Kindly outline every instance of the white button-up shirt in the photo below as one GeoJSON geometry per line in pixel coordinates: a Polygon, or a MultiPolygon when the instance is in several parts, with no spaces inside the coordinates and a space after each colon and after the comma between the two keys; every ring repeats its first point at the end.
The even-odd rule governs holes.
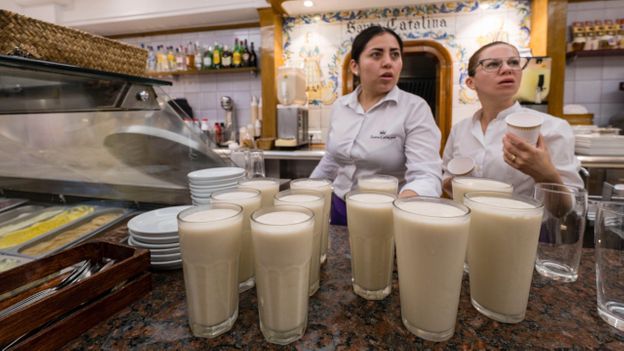
{"type": "MultiPolygon", "coordinates": [[[[512,184],[514,188],[514,193],[532,197],[533,195],[535,182],[533,178],[506,164],[503,158],[503,147],[502,140],[507,131],[505,118],[512,113],[520,111],[539,114],[544,117],[541,133],[548,148],[551,160],[559,173],[564,183],[583,188],[584,184],[579,174],[580,163],[574,153],[574,135],[571,127],[565,120],[523,107],[517,102],[509,108],[500,112],[496,118],[489,123],[484,134],[482,130],[480,121],[482,110],[477,111],[471,119],[464,120],[453,126],[445,147],[443,161],[445,170],[450,160],[457,157],[470,157],[475,161],[476,167],[471,176],[490,178],[512,184]]],[[[444,178],[451,176],[446,172],[444,178]]]]}
{"type": "Polygon", "coordinates": [[[394,175],[404,185],[401,190],[410,189],[421,195],[436,196],[441,195],[441,161],[439,154],[441,135],[426,101],[415,95],[403,91],[395,86],[387,95],[365,113],[358,100],[360,87],[353,92],[338,99],[332,108],[330,130],[326,147],[326,153],[310,176],[315,177],[333,179],[334,193],[342,198],[353,188],[359,176],[374,174],[394,175]]]}

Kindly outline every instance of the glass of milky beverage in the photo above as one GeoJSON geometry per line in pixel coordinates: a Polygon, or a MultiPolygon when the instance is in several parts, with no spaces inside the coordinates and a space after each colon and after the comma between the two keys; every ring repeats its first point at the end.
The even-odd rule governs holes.
{"type": "Polygon", "coordinates": [[[277,193],[274,200],[274,205],[295,205],[302,206],[314,212],[313,246],[311,254],[309,281],[309,295],[312,296],[319,289],[320,283],[320,252],[321,246],[322,220],[324,212],[324,196],[320,192],[301,189],[291,189],[277,193]]]}
{"type": "Polygon", "coordinates": [[[278,179],[271,178],[255,177],[257,178],[246,179],[238,182],[241,187],[251,188],[261,191],[261,207],[273,206],[273,200],[275,195],[279,190],[280,183],[278,179]]]}
{"type": "Polygon", "coordinates": [[[539,201],[523,196],[489,192],[472,192],[464,195],[464,204],[471,209],[471,218],[468,251],[471,302],[479,312],[495,320],[506,323],[518,323],[524,319],[530,290],[544,206],[539,201]]]}
{"type": "Polygon", "coordinates": [[[354,292],[365,299],[374,300],[381,300],[390,294],[392,285],[392,272],[394,260],[394,249],[392,204],[397,195],[386,193],[356,190],[349,192],[346,196],[347,218],[351,255],[352,281],[354,292]]]}
{"type": "Polygon", "coordinates": [[[511,194],[513,191],[513,186],[507,183],[487,178],[469,177],[460,176],[462,177],[453,177],[452,182],[453,200],[463,204],[463,198],[465,193],[470,192],[484,191],[491,192],[497,192],[511,194]]]}
{"type": "Polygon", "coordinates": [[[301,178],[290,181],[290,189],[303,189],[314,190],[322,192],[324,196],[324,210],[322,222],[323,226],[322,230],[321,245],[321,265],[326,261],[329,244],[329,227],[330,217],[331,201],[333,189],[331,181],[327,179],[313,178],[301,178]]]}
{"type": "Polygon", "coordinates": [[[432,341],[441,341],[450,339],[454,333],[462,280],[464,258],[466,251],[470,226],[470,210],[465,206],[450,200],[419,196],[399,199],[394,202],[394,224],[399,282],[401,313],[403,323],[408,330],[421,338],[432,341]]]}
{"type": "Polygon", "coordinates": [[[393,194],[398,194],[398,180],[396,177],[387,175],[373,174],[375,175],[371,175],[359,176],[357,179],[357,190],[368,191],[372,191],[385,192],[393,194]]]}
{"type": "Polygon", "coordinates": [[[244,188],[239,186],[239,187],[213,192],[210,197],[211,203],[230,203],[240,205],[243,209],[243,225],[242,248],[239,267],[239,292],[243,292],[248,290],[253,287],[255,283],[254,276],[253,250],[251,240],[250,214],[261,207],[261,193],[257,190],[248,188],[244,188]]]}
{"type": "Polygon", "coordinates": [[[309,285],[309,268],[313,249],[314,225],[314,212],[301,206],[281,205],[272,207],[263,208],[254,212],[251,217],[252,236],[255,253],[255,262],[260,328],[266,340],[272,343],[285,345],[300,338],[304,334],[307,324],[309,285]]]}
{"type": "Polygon", "coordinates": [[[200,337],[215,337],[230,330],[238,316],[238,282],[239,260],[242,245],[243,211],[242,207],[237,205],[224,203],[189,208],[178,214],[178,221],[185,287],[189,317],[189,322],[193,335],[200,337]]]}
{"type": "MultiPolygon", "coordinates": [[[[496,192],[508,194],[512,194],[513,190],[513,186],[507,183],[487,178],[467,177],[461,176],[463,177],[454,177],[452,180],[452,184],[453,200],[463,204],[464,194],[468,192],[475,192],[479,191],[496,192]]],[[[469,271],[469,266],[466,262],[464,265],[464,270],[467,274],[469,271]]]]}

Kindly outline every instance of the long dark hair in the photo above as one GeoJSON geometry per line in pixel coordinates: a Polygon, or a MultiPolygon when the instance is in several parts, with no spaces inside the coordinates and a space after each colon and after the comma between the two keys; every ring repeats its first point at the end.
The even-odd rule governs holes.
{"type": "Polygon", "coordinates": [[[367,44],[373,37],[387,33],[393,35],[399,44],[401,53],[403,52],[403,42],[399,35],[390,28],[384,27],[377,25],[369,27],[359,33],[355,38],[352,45],[351,58],[359,64],[359,59],[367,44]]]}

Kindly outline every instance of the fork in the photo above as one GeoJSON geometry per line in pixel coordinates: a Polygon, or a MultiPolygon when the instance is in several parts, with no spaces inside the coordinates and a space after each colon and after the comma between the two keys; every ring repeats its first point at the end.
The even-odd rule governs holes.
{"type": "Polygon", "coordinates": [[[0,312],[0,319],[36,302],[53,293],[81,279],[90,274],[92,265],[90,261],[82,261],[82,262],[72,273],[65,278],[57,285],[53,287],[42,290],[8,307],[0,312]]]}

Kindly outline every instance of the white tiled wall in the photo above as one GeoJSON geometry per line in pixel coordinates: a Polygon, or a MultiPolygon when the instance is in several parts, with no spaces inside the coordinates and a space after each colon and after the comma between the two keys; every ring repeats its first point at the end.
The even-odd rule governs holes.
{"type": "MultiPolygon", "coordinates": [[[[617,113],[624,113],[624,91],[619,91],[619,84],[624,81],[624,56],[615,56],[611,57],[591,57],[577,58],[566,66],[565,90],[564,104],[577,104],[585,106],[594,116],[594,123],[598,125],[607,125],[609,118],[617,113]]],[[[568,26],[577,21],[588,21],[624,18],[624,0],[611,0],[609,1],[598,1],[571,3],[568,6],[568,14],[567,18],[568,26]]]]}
{"type": "MultiPolygon", "coordinates": [[[[220,106],[219,100],[223,96],[229,96],[234,100],[236,117],[240,126],[248,124],[250,120],[250,102],[252,96],[261,97],[261,84],[260,73],[256,75],[246,72],[224,73],[193,75],[186,75],[163,78],[173,82],[173,86],[165,88],[166,93],[172,98],[186,98],[192,108],[196,118],[207,118],[211,122],[224,122],[225,112],[220,106]]],[[[134,45],[145,44],[155,46],[159,45],[174,46],[184,45],[190,42],[198,42],[201,46],[213,45],[215,41],[233,47],[234,38],[247,39],[249,43],[254,42],[256,53],[259,57],[259,50],[261,37],[259,28],[250,28],[203,32],[128,38],[123,40],[134,45]]]]}

